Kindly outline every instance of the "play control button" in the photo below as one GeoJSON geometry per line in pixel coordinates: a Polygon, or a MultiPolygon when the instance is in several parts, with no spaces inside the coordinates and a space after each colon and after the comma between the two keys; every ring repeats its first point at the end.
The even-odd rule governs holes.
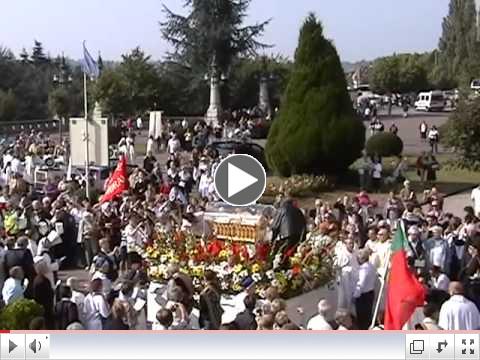
{"type": "Polygon", "coordinates": [[[246,206],[254,203],[262,196],[266,186],[266,174],[264,169],[260,162],[254,158],[248,155],[239,154],[229,156],[220,163],[216,169],[214,179],[216,192],[222,200],[231,205],[238,206],[246,206]]]}

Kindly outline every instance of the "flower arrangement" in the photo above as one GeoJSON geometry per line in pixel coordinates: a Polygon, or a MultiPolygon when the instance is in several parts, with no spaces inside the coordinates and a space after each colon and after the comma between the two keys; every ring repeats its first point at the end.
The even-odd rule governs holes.
{"type": "Polygon", "coordinates": [[[284,195],[287,191],[291,196],[300,197],[306,197],[330,190],[334,187],[330,180],[325,176],[301,175],[295,175],[286,179],[279,184],[272,183],[268,183],[266,187],[265,195],[270,196],[284,195]]]}
{"type": "Polygon", "coordinates": [[[145,249],[143,255],[148,264],[150,279],[160,282],[166,281],[168,265],[172,263],[180,264],[181,271],[192,277],[194,285],[200,290],[205,270],[212,270],[216,272],[223,292],[229,294],[236,294],[242,291],[245,280],[251,278],[257,285],[257,291],[262,292],[270,285],[275,285],[284,297],[289,298],[328,284],[334,277],[333,259],[330,251],[314,255],[310,254],[302,247],[280,268],[274,268],[266,255],[265,245],[224,242],[213,238],[206,240],[197,239],[193,234],[182,232],[167,233],[158,230],[155,239],[151,245],[145,249]]]}

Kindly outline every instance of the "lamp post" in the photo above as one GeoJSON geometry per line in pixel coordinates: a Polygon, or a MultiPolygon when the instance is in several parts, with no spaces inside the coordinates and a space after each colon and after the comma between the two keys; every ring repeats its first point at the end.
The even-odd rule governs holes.
{"type": "Polygon", "coordinates": [[[210,80],[210,102],[209,107],[206,114],[205,119],[208,125],[213,126],[217,125],[220,121],[222,114],[222,109],[220,89],[220,85],[222,81],[226,81],[227,77],[223,74],[220,74],[216,61],[216,58],[214,54],[210,68],[210,72],[205,75],[205,79],[206,81],[210,80]]]}
{"type": "Polygon", "coordinates": [[[480,42],[480,0],[475,0],[475,5],[476,23],[476,38],[477,42],[480,42]]]}
{"type": "MultiPolygon", "coordinates": [[[[61,87],[65,87],[69,84],[71,84],[73,80],[71,75],[69,74],[68,69],[64,55],[62,54],[58,73],[54,74],[52,79],[54,84],[61,87]]],[[[63,137],[63,124],[65,120],[63,117],[59,117],[59,131],[60,143],[62,143],[63,137]]]]}

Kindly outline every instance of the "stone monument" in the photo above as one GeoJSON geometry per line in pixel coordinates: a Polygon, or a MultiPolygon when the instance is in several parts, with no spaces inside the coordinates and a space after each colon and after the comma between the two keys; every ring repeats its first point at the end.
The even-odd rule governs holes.
{"type": "Polygon", "coordinates": [[[268,78],[265,74],[263,75],[262,75],[260,79],[259,100],[259,107],[265,116],[270,117],[271,115],[271,107],[269,95],[268,84],[268,78]]]}
{"type": "Polygon", "coordinates": [[[211,67],[210,80],[210,102],[209,107],[206,114],[205,119],[208,125],[213,126],[219,123],[222,115],[222,110],[220,88],[220,77],[216,61],[214,56],[211,67]]]}

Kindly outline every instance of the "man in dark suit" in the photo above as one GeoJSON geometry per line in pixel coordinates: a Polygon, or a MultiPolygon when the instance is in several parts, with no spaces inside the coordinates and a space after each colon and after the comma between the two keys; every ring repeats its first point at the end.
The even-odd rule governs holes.
{"type": "Polygon", "coordinates": [[[279,253],[283,255],[282,263],[288,259],[288,255],[285,256],[288,251],[296,247],[300,243],[305,240],[306,234],[306,222],[305,217],[302,212],[298,208],[294,206],[292,199],[286,199],[277,211],[272,224],[272,234],[273,244],[272,255],[273,257],[279,253]]]}
{"type": "Polygon", "coordinates": [[[30,298],[32,297],[32,291],[33,281],[36,275],[36,270],[35,272],[33,257],[31,253],[27,248],[28,244],[28,237],[22,236],[16,240],[14,248],[12,245],[13,241],[9,239],[7,242],[7,246],[8,250],[5,252],[4,259],[4,270],[7,275],[12,267],[19,266],[23,269],[26,279],[28,279],[28,286],[25,292],[25,297],[30,298]]]}
{"type": "Polygon", "coordinates": [[[244,300],[245,310],[237,315],[234,321],[235,326],[239,330],[257,330],[257,325],[256,318],[254,312],[256,305],[256,299],[255,295],[247,295],[244,300]]]}
{"type": "Polygon", "coordinates": [[[480,308],[480,280],[478,275],[480,274],[480,235],[474,235],[473,237],[468,239],[465,245],[465,253],[462,260],[462,268],[460,272],[460,279],[464,286],[467,297],[472,301],[480,308]]]}
{"type": "Polygon", "coordinates": [[[72,293],[70,288],[66,286],[60,286],[60,295],[61,301],[57,302],[54,308],[55,330],[65,330],[71,324],[75,322],[79,322],[79,317],[77,305],[71,301],[71,297],[72,293]]]}

